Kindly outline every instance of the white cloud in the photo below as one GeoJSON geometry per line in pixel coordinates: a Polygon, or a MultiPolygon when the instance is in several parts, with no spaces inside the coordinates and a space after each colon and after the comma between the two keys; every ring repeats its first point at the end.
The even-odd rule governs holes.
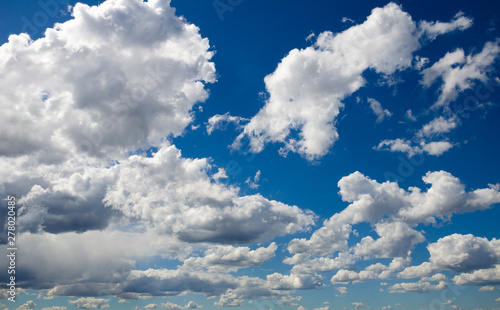
{"type": "Polygon", "coordinates": [[[53,306],[51,307],[45,307],[41,309],[43,310],[67,310],[67,307],[63,306],[53,306]]]}
{"type": "Polygon", "coordinates": [[[354,283],[367,281],[370,280],[383,280],[387,279],[394,278],[394,272],[403,268],[407,266],[411,261],[411,257],[403,258],[399,257],[395,257],[392,261],[388,266],[378,263],[369,266],[360,272],[356,272],[352,270],[340,269],[331,279],[331,284],[347,284],[350,282],[354,283]]]}
{"type": "Polygon", "coordinates": [[[425,142],[421,142],[421,144],[423,151],[424,151],[430,155],[439,156],[441,155],[453,147],[453,146],[454,145],[447,141],[439,141],[435,142],[431,142],[427,143],[425,142]]]}
{"type": "Polygon", "coordinates": [[[412,54],[419,46],[418,39],[414,35],[416,27],[410,16],[402,11],[400,7],[392,3],[382,8],[376,8],[363,24],[354,26],[336,35],[330,32],[324,32],[319,35],[314,45],[302,50],[294,49],[283,59],[274,72],[265,78],[266,88],[270,96],[263,109],[245,125],[243,133],[233,142],[233,147],[239,148],[243,138],[249,137],[252,152],[260,152],[267,143],[279,142],[284,144],[283,152],[293,151],[305,156],[311,160],[325,155],[339,136],[333,123],[343,105],[341,100],[361,87],[365,82],[361,74],[370,67],[379,73],[390,74],[399,69],[407,68],[411,64],[412,54]],[[297,137],[291,134],[295,129],[299,132],[297,137]]]}
{"type": "Polygon", "coordinates": [[[433,290],[445,290],[448,286],[445,281],[440,281],[435,284],[430,283],[432,282],[424,281],[417,281],[419,282],[401,283],[397,283],[389,287],[389,293],[396,293],[419,292],[421,293],[426,292],[433,290]]]}
{"type": "Polygon", "coordinates": [[[404,139],[396,138],[398,139],[387,139],[380,142],[374,149],[379,150],[384,150],[392,152],[399,152],[406,153],[410,157],[414,156],[414,155],[422,153],[422,149],[417,146],[412,145],[412,141],[404,139]]]}
{"type": "Polygon", "coordinates": [[[277,248],[276,243],[272,242],[267,248],[263,247],[257,248],[256,250],[252,250],[248,247],[220,246],[213,246],[206,250],[203,257],[190,257],[184,261],[184,267],[195,268],[205,267],[220,271],[235,271],[241,268],[252,267],[258,266],[275,256],[275,252],[277,248]]]}
{"type": "MultiPolygon", "coordinates": [[[[491,185],[487,188],[466,192],[465,185],[461,183],[459,179],[444,171],[437,171],[428,173],[421,179],[430,186],[425,192],[416,187],[411,187],[407,190],[401,189],[397,183],[388,181],[381,183],[370,179],[357,171],[341,179],[338,183],[342,200],[351,203],[343,210],[335,214],[329,219],[324,222],[322,227],[315,231],[310,238],[293,239],[288,245],[288,251],[295,256],[285,259],[285,263],[297,265],[296,271],[318,270],[331,271],[352,263],[353,257],[348,260],[335,259],[307,260],[312,256],[322,256],[341,251],[352,251],[357,257],[367,255],[377,257],[391,257],[398,256],[405,257],[414,245],[425,240],[422,234],[411,227],[420,224],[436,224],[438,219],[447,220],[454,214],[472,212],[490,208],[493,204],[500,203],[500,193],[498,187],[491,185]],[[363,238],[361,242],[348,248],[347,243],[353,230],[352,225],[362,222],[368,222],[373,224],[380,238],[374,239],[370,236],[363,238]]],[[[421,272],[421,270],[409,270],[408,274],[421,272]]]]}
{"type": "Polygon", "coordinates": [[[35,309],[36,305],[34,302],[35,301],[29,300],[31,301],[28,301],[22,305],[16,308],[16,310],[26,310],[35,309]]]}
{"type": "Polygon", "coordinates": [[[486,269],[475,270],[469,273],[463,273],[456,276],[452,279],[455,284],[460,285],[496,285],[500,284],[500,265],[496,264],[494,267],[486,269]]]}
{"type": "Polygon", "coordinates": [[[354,283],[377,279],[382,279],[378,273],[371,271],[364,270],[357,272],[351,270],[341,269],[332,277],[330,282],[335,285],[336,284],[347,284],[351,282],[354,283]]]}
{"type": "Polygon", "coordinates": [[[360,302],[352,302],[351,304],[353,305],[356,310],[359,308],[369,308],[369,306],[367,306],[360,302]]]}
{"type": "Polygon", "coordinates": [[[427,276],[435,272],[439,269],[438,267],[429,262],[423,262],[422,264],[415,266],[411,266],[406,268],[398,274],[398,277],[403,278],[418,278],[422,277],[427,276]]]}
{"type": "Polygon", "coordinates": [[[417,121],[417,119],[413,114],[412,110],[410,109],[408,110],[407,111],[405,115],[406,118],[411,121],[417,121]]]}
{"type": "Polygon", "coordinates": [[[348,291],[347,287],[343,286],[338,286],[334,288],[336,289],[334,290],[337,290],[339,292],[340,296],[344,296],[347,295],[348,291]]]}
{"type": "Polygon", "coordinates": [[[167,310],[181,310],[196,309],[200,309],[203,307],[198,305],[195,302],[191,301],[190,300],[186,306],[181,306],[170,302],[164,303],[161,304],[161,306],[167,310]]]}
{"type": "Polygon", "coordinates": [[[425,237],[421,233],[414,230],[407,224],[403,222],[393,222],[391,223],[377,223],[375,226],[375,230],[380,237],[375,240],[370,236],[365,237],[361,239],[360,243],[355,246],[353,250],[355,254],[360,256],[367,255],[377,257],[397,257],[406,256],[409,250],[413,248],[415,244],[425,241],[425,237]]]}
{"type": "MultiPolygon", "coordinates": [[[[240,148],[244,138],[248,138],[251,152],[261,152],[267,143],[283,143],[281,154],[286,154],[290,151],[296,152],[310,160],[318,159],[326,154],[339,136],[334,122],[344,105],[341,101],[363,86],[365,82],[362,73],[368,69],[387,76],[397,71],[412,67],[413,53],[420,48],[420,38],[424,36],[433,40],[437,35],[458,29],[464,30],[469,19],[459,16],[449,23],[437,23],[421,22],[419,29],[407,13],[403,12],[399,6],[391,2],[382,8],[374,8],[363,24],[353,26],[340,33],[324,32],[319,35],[314,45],[303,49],[293,49],[278,65],[275,71],[265,78],[266,89],[270,96],[265,105],[244,127],[243,131],[232,144],[233,148],[240,148]]],[[[383,115],[389,116],[388,111],[375,109],[383,115]]]]}
{"type": "Polygon", "coordinates": [[[159,232],[173,235],[181,240],[191,242],[244,243],[269,239],[279,235],[292,234],[314,224],[312,212],[302,210],[295,206],[289,206],[279,202],[267,199],[259,195],[245,196],[238,196],[238,188],[222,184],[212,179],[208,173],[211,167],[207,159],[186,159],[181,157],[180,151],[173,146],[163,145],[153,157],[133,156],[119,164],[117,180],[108,190],[104,199],[106,205],[122,212],[125,216],[146,221],[156,228],[159,232]],[[137,179],[142,175],[149,177],[137,179]]]}
{"type": "Polygon", "coordinates": [[[406,153],[409,159],[417,154],[422,154],[424,153],[435,156],[439,156],[441,155],[453,147],[453,144],[447,141],[427,142],[422,140],[418,145],[411,141],[397,138],[399,139],[392,139],[394,140],[387,139],[380,142],[374,149],[379,150],[383,150],[393,152],[399,152],[406,153]]]}
{"type": "Polygon", "coordinates": [[[422,179],[426,184],[430,184],[430,188],[424,193],[418,188],[410,186],[409,191],[400,188],[397,183],[388,181],[381,183],[371,179],[358,172],[342,178],[339,182],[340,194],[343,200],[351,203],[347,208],[333,216],[328,222],[345,223],[373,222],[384,216],[388,215],[396,219],[401,219],[408,223],[435,223],[435,217],[442,218],[448,217],[455,213],[463,213],[490,208],[492,204],[500,203],[500,193],[497,187],[493,187],[466,192],[464,186],[459,179],[444,171],[427,172],[422,179]]]}
{"type": "Polygon", "coordinates": [[[286,264],[294,265],[291,271],[293,273],[303,273],[330,272],[334,270],[338,270],[350,265],[354,264],[356,260],[354,256],[344,252],[340,252],[336,258],[318,257],[307,260],[303,260],[308,258],[310,254],[308,253],[302,253],[294,255],[293,257],[287,258],[283,262],[286,264]]]}
{"type": "MultiPolygon", "coordinates": [[[[426,66],[429,61],[429,58],[423,57],[416,55],[414,61],[414,67],[416,70],[420,70],[425,66],[426,66]]],[[[411,111],[410,109],[409,111],[411,111]]]]}
{"type": "Polygon", "coordinates": [[[146,270],[133,270],[122,283],[115,294],[139,297],[158,296],[167,296],[183,294],[190,292],[203,294],[208,297],[220,296],[219,300],[213,304],[220,306],[241,305],[245,299],[252,299],[262,297],[276,299],[283,303],[294,299],[289,294],[296,290],[317,288],[321,286],[322,277],[317,275],[298,275],[294,274],[284,275],[277,273],[267,275],[266,279],[244,276],[237,277],[227,274],[199,271],[193,271],[186,269],[169,270],[165,269],[150,269],[146,270]]]}
{"type": "Polygon", "coordinates": [[[439,35],[445,34],[454,31],[458,30],[462,31],[467,29],[472,26],[473,22],[472,18],[465,17],[461,11],[455,15],[453,20],[450,22],[438,22],[440,21],[433,22],[423,21],[419,22],[419,30],[422,34],[421,35],[433,40],[439,35]]]}
{"type": "Polygon", "coordinates": [[[421,130],[415,135],[418,137],[429,137],[438,134],[447,133],[456,128],[458,124],[458,119],[454,118],[445,119],[443,116],[439,116],[431,121],[431,122],[423,126],[421,130]]]}
{"type": "Polygon", "coordinates": [[[459,93],[465,90],[470,89],[474,86],[473,80],[478,80],[486,83],[488,79],[486,74],[492,65],[497,59],[500,52],[499,40],[485,43],[482,51],[474,55],[465,56],[463,49],[458,49],[453,52],[447,54],[442,58],[430,67],[422,71],[423,76],[421,82],[426,88],[434,84],[441,77],[443,84],[440,89],[440,96],[434,104],[432,108],[445,107],[451,102],[457,99],[459,93]]]}
{"type": "Polygon", "coordinates": [[[380,122],[382,122],[384,119],[389,117],[392,116],[392,113],[386,109],[383,109],[380,103],[376,100],[372,98],[368,98],[368,102],[370,103],[370,107],[371,109],[377,117],[377,123],[380,122]]]}
{"type": "Polygon", "coordinates": [[[480,292],[487,291],[494,291],[495,289],[495,287],[491,286],[483,286],[479,288],[478,291],[482,291],[480,292]]]}
{"type": "Polygon", "coordinates": [[[76,306],[79,309],[104,309],[109,308],[109,299],[100,298],[88,297],[82,297],[76,300],[68,300],[69,303],[76,306]]]}
{"type": "Polygon", "coordinates": [[[33,41],[25,34],[9,36],[9,42],[0,47],[0,78],[4,81],[1,86],[0,105],[3,111],[0,121],[5,124],[0,136],[4,142],[0,148],[0,154],[10,157],[26,155],[39,162],[48,163],[59,162],[69,156],[89,155],[95,157],[114,160],[119,156],[152,143],[158,143],[166,137],[180,135],[192,120],[191,109],[195,103],[204,101],[208,96],[203,83],[215,81],[214,64],[209,61],[213,54],[207,39],[202,38],[197,27],[176,16],[168,1],[158,1],[112,0],[92,7],[79,3],[74,6],[71,19],[46,30],[44,37],[33,41]]]}
{"type": "Polygon", "coordinates": [[[453,234],[439,239],[436,243],[432,243],[427,246],[430,254],[430,262],[435,265],[445,269],[450,269],[459,272],[488,268],[494,266],[494,264],[500,263],[500,240],[495,239],[489,240],[485,238],[476,237],[470,234],[467,235],[453,234]]]}
{"type": "Polygon", "coordinates": [[[149,304],[145,306],[144,305],[144,309],[154,309],[158,308],[158,305],[156,304],[149,304]]]}
{"type": "Polygon", "coordinates": [[[245,181],[246,185],[247,183],[249,187],[253,189],[257,189],[259,186],[259,184],[261,172],[262,171],[258,170],[252,180],[249,178],[245,181]]]}
{"type": "MultiPolygon", "coordinates": [[[[462,272],[473,271],[472,273],[463,273],[456,276],[453,280],[455,284],[466,285],[468,281],[478,281],[477,285],[488,285],[488,280],[481,284],[480,276],[494,278],[495,267],[500,261],[500,241],[494,238],[490,242],[488,239],[474,236],[470,234],[467,235],[453,234],[439,239],[437,242],[428,244],[427,248],[430,254],[429,261],[416,266],[407,267],[397,275],[400,278],[422,278],[441,270],[450,270],[458,273],[462,272]]],[[[493,280],[492,284],[496,284],[493,280]]]]}
{"type": "Polygon", "coordinates": [[[230,123],[234,123],[235,125],[240,126],[240,123],[244,121],[248,121],[249,120],[238,116],[231,116],[228,111],[226,114],[220,115],[215,115],[209,118],[208,123],[206,126],[207,134],[210,135],[216,130],[224,129],[226,125],[230,123]]]}

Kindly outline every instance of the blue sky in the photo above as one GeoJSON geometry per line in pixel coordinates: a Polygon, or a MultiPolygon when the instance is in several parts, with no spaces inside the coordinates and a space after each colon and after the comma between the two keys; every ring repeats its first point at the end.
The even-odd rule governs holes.
{"type": "MultiPolygon", "coordinates": [[[[491,1],[357,1],[349,3],[314,1],[183,0],[34,1],[23,0],[0,4],[0,78],[1,82],[0,193],[17,197],[16,303],[8,301],[7,260],[0,262],[0,302],[5,309],[246,309],[500,309],[500,246],[497,224],[500,213],[500,150],[498,139],[500,108],[498,4],[491,1]]],[[[1,256],[7,255],[7,224],[0,238],[1,256]]],[[[1,222],[7,222],[7,200],[2,200],[1,222]]]]}

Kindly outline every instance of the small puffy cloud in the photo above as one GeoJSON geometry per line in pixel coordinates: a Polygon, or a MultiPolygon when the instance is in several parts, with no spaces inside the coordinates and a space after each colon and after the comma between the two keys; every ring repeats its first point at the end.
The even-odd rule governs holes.
{"type": "MultiPolygon", "coordinates": [[[[344,296],[347,295],[348,291],[347,287],[343,286],[338,286],[334,288],[336,289],[334,290],[337,290],[339,292],[340,296],[344,296]]],[[[339,296],[338,294],[337,296],[339,296]]]]}
{"type": "Polygon", "coordinates": [[[439,116],[431,121],[431,122],[423,126],[416,135],[418,137],[429,137],[438,134],[447,133],[456,128],[458,124],[458,120],[455,118],[451,118],[447,119],[442,116],[439,116]]]}
{"type": "Polygon", "coordinates": [[[354,306],[354,310],[355,308],[356,310],[360,308],[369,308],[369,306],[367,306],[360,302],[354,302],[350,303],[354,306]]]}
{"type": "Polygon", "coordinates": [[[442,58],[430,67],[423,70],[421,84],[428,87],[435,83],[438,79],[442,79],[443,83],[440,89],[440,96],[432,108],[444,107],[448,106],[450,102],[456,100],[460,92],[472,88],[474,79],[486,83],[488,79],[486,74],[498,57],[500,50],[499,40],[488,42],[484,45],[483,50],[475,55],[468,55],[467,57],[462,49],[458,49],[453,52],[449,52],[442,58]]]}
{"type": "Polygon", "coordinates": [[[370,108],[374,113],[377,117],[377,122],[382,122],[384,119],[389,117],[392,116],[392,113],[386,109],[383,109],[380,103],[376,100],[372,98],[368,98],[368,102],[370,103],[370,108]]]}
{"type": "Polygon", "coordinates": [[[427,276],[437,271],[439,268],[433,264],[429,262],[423,262],[422,264],[415,266],[411,266],[406,268],[398,274],[399,279],[400,278],[418,278],[422,277],[427,276]]]}
{"type": "Polygon", "coordinates": [[[75,305],[78,309],[104,309],[109,308],[109,299],[100,298],[88,297],[83,297],[76,300],[68,300],[68,301],[71,305],[75,305]]]}
{"type": "Polygon", "coordinates": [[[494,291],[495,289],[495,287],[491,286],[483,286],[479,288],[478,291],[482,292],[489,291],[487,292],[491,291],[494,291]]]}
{"type": "Polygon", "coordinates": [[[215,70],[208,40],[201,37],[196,26],[177,16],[167,1],[112,0],[93,7],[80,3],[73,6],[71,19],[46,30],[41,38],[33,40],[26,34],[11,35],[8,42],[0,46],[0,79],[5,82],[0,86],[0,109],[5,112],[0,117],[0,122],[6,124],[0,134],[0,157],[0,177],[6,190],[19,196],[19,231],[58,233],[72,231],[102,230],[113,221],[116,212],[102,205],[107,187],[114,181],[114,170],[111,166],[139,148],[159,145],[166,138],[181,135],[193,119],[192,107],[209,96],[203,85],[215,81],[215,70]]]}
{"type": "Polygon", "coordinates": [[[238,116],[231,116],[228,111],[226,114],[220,115],[218,114],[211,117],[210,117],[206,126],[207,134],[210,135],[216,130],[219,130],[224,129],[227,124],[232,123],[238,126],[240,126],[241,121],[242,122],[247,121],[249,120],[238,116]]]}
{"type": "Polygon", "coordinates": [[[383,150],[393,152],[399,152],[406,153],[409,158],[417,154],[422,153],[422,149],[417,146],[412,145],[413,143],[409,140],[397,138],[398,139],[386,139],[382,141],[376,146],[373,148],[376,150],[383,150]]]}
{"type": "Polygon", "coordinates": [[[219,246],[214,246],[207,249],[202,257],[190,257],[184,261],[184,266],[189,268],[205,267],[209,269],[232,271],[238,270],[240,268],[253,267],[258,266],[275,256],[275,252],[277,248],[277,244],[273,242],[266,248],[262,247],[251,251],[249,247],[219,246]]]}
{"type": "Polygon", "coordinates": [[[145,306],[144,305],[144,309],[157,309],[158,307],[158,305],[153,303],[154,304],[149,304],[145,306]]]}
{"type": "Polygon", "coordinates": [[[435,39],[438,35],[442,35],[450,32],[458,30],[462,31],[467,29],[472,26],[473,22],[472,18],[465,17],[462,12],[458,12],[455,16],[452,21],[448,22],[441,22],[437,21],[435,22],[421,21],[419,24],[419,30],[422,34],[421,35],[431,40],[435,39]]]}
{"type": "Polygon", "coordinates": [[[261,172],[262,171],[258,170],[252,180],[249,178],[245,181],[246,185],[247,183],[249,187],[253,189],[257,189],[259,186],[259,184],[261,172]]]}
{"type": "Polygon", "coordinates": [[[200,309],[203,307],[198,305],[193,301],[189,301],[187,305],[185,306],[181,306],[177,304],[171,303],[172,302],[162,303],[161,305],[164,309],[169,310],[181,310],[196,309],[200,309]]]}
{"type": "Polygon", "coordinates": [[[336,284],[347,284],[351,282],[354,283],[367,281],[369,280],[380,279],[380,275],[374,271],[362,270],[364,271],[356,272],[351,270],[341,269],[332,277],[330,282],[335,285],[336,284]]]}
{"type": "Polygon", "coordinates": [[[436,156],[440,156],[453,147],[453,144],[447,141],[432,141],[428,142],[424,139],[417,139],[417,141],[412,141],[404,139],[396,138],[398,139],[388,139],[381,141],[378,145],[373,148],[376,150],[381,150],[385,151],[406,153],[409,158],[414,156],[418,154],[426,154],[436,156]]]}
{"type": "Polygon", "coordinates": [[[321,257],[317,257],[304,261],[301,256],[304,254],[308,257],[307,253],[298,254],[292,257],[286,258],[283,262],[287,264],[294,265],[291,271],[293,273],[314,273],[318,272],[322,273],[326,272],[330,272],[334,270],[338,270],[346,267],[346,266],[354,264],[356,260],[354,256],[344,252],[340,252],[336,258],[321,257]]]}
{"type": "MultiPolygon", "coordinates": [[[[423,57],[416,55],[414,61],[414,67],[416,70],[420,70],[425,66],[426,66],[429,61],[429,58],[423,57]]],[[[411,110],[407,110],[410,111],[411,113],[411,110]]]]}
{"type": "Polygon", "coordinates": [[[340,269],[331,279],[331,284],[344,284],[368,281],[369,280],[382,280],[387,279],[394,278],[394,272],[403,268],[409,265],[411,261],[410,257],[405,258],[395,257],[388,266],[378,263],[371,265],[367,267],[363,270],[358,272],[352,270],[340,269]]]}
{"type": "Polygon", "coordinates": [[[26,310],[35,309],[36,305],[34,302],[35,301],[29,300],[31,301],[28,301],[20,306],[15,309],[17,310],[26,310]]]}
{"type": "Polygon", "coordinates": [[[454,145],[447,141],[438,141],[436,142],[431,142],[425,143],[427,142],[421,142],[422,150],[426,152],[427,154],[435,156],[439,156],[451,149],[454,145]]]}
{"type": "Polygon", "coordinates": [[[388,289],[390,293],[398,293],[417,292],[421,293],[428,292],[432,290],[443,290],[449,287],[448,286],[445,281],[440,281],[434,284],[430,281],[419,280],[421,281],[415,282],[401,283],[397,283],[389,287],[388,289]]]}

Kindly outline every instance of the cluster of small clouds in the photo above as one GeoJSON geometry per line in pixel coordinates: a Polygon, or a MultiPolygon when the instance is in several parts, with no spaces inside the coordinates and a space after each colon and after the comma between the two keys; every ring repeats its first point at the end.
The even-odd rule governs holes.
{"type": "MultiPolygon", "coordinates": [[[[459,179],[444,171],[427,172],[422,181],[431,186],[426,190],[411,186],[407,191],[394,182],[379,183],[356,171],[338,182],[340,198],[350,205],[327,220],[308,238],[295,238],[285,246],[291,255],[282,262],[293,266],[289,274],[271,273],[264,278],[235,275],[240,269],[258,267],[275,258],[279,246],[274,238],[310,230],[318,217],[311,211],[256,195],[242,195],[239,186],[228,183],[225,170],[212,164],[210,158],[185,158],[169,138],[183,134],[196,116],[193,108],[209,97],[205,85],[216,81],[209,41],[201,36],[197,27],[176,16],[168,1],[109,0],[95,7],[77,3],[72,10],[72,19],[47,30],[44,37],[33,41],[27,34],[13,35],[0,48],[0,63],[2,123],[7,124],[0,134],[0,194],[15,193],[19,196],[18,238],[24,249],[17,262],[23,266],[17,278],[28,289],[47,290],[47,299],[56,296],[86,296],[68,302],[79,309],[109,309],[109,295],[122,300],[198,293],[216,299],[215,306],[241,306],[246,299],[263,298],[278,300],[280,304],[291,304],[301,299],[292,295],[295,291],[324,287],[323,273],[337,271],[329,282],[335,285],[378,279],[421,278],[416,282],[394,284],[387,289],[391,292],[426,291],[446,288],[444,269],[458,273],[452,280],[457,285],[492,285],[500,282],[500,242],[470,235],[450,235],[428,245],[430,261],[411,267],[411,250],[427,239],[417,227],[448,220],[455,214],[488,209],[500,201],[499,185],[468,191],[459,179]],[[136,269],[138,260],[155,257],[176,262],[176,269],[136,269]],[[347,245],[356,224],[368,222],[378,237],[365,236],[351,248],[347,245]],[[375,263],[358,272],[347,268],[363,258],[391,259],[390,264],[375,263]],[[149,156],[140,150],[154,148],[149,156]]],[[[468,29],[473,21],[459,14],[449,23],[423,21],[418,24],[394,2],[373,10],[365,22],[338,33],[322,32],[311,47],[292,50],[265,80],[269,97],[264,106],[251,120],[226,114],[208,119],[207,134],[232,122],[243,130],[232,145],[238,149],[246,138],[252,152],[261,152],[267,143],[283,143],[281,153],[296,152],[311,160],[324,156],[339,137],[334,123],[344,105],[342,101],[366,84],[362,73],[371,69],[384,76],[412,67],[415,53],[424,43],[451,31],[468,29]]],[[[431,86],[438,78],[444,81],[436,108],[455,100],[457,92],[470,88],[472,79],[485,80],[484,72],[499,52],[499,42],[489,42],[479,54],[466,56],[458,49],[423,71],[422,85],[431,86]]],[[[458,119],[437,117],[414,135],[424,142],[418,148],[404,141],[380,143],[391,150],[438,155],[452,147],[448,141],[426,141],[457,128],[458,119]]],[[[191,301],[185,306],[169,303],[145,305],[144,309],[199,310],[200,306],[191,301]]],[[[379,101],[369,97],[370,108],[380,122],[392,115],[379,101]]],[[[251,189],[258,189],[261,170],[246,182],[251,189]]],[[[28,300],[17,309],[34,309],[35,303],[28,300]]],[[[349,294],[346,286],[335,287],[340,297],[349,294]]],[[[351,303],[355,309],[368,307],[361,303],[351,303]]],[[[0,250],[7,250],[3,235],[0,250]]],[[[6,270],[6,261],[0,262],[0,269],[6,270]]],[[[43,309],[67,309],[62,306],[43,309]]]]}
{"type": "MultiPolygon", "coordinates": [[[[500,54],[500,40],[486,42],[481,52],[474,55],[471,54],[466,56],[462,48],[456,49],[454,52],[448,53],[430,67],[421,71],[422,76],[421,83],[424,87],[428,88],[439,81],[441,81],[440,94],[438,99],[430,108],[436,110],[441,108],[449,112],[449,117],[438,116],[420,129],[411,140],[403,139],[399,138],[395,139],[388,139],[381,141],[374,149],[405,153],[410,157],[415,155],[424,153],[429,155],[438,156],[453,148],[454,144],[442,138],[446,134],[455,129],[461,124],[460,118],[455,113],[451,112],[449,105],[458,98],[459,94],[474,87],[476,80],[485,84],[489,83],[488,74],[492,66],[500,54]],[[440,141],[431,141],[436,139],[440,141]]],[[[416,120],[409,109],[408,118],[416,120]]]]}
{"type": "Polygon", "coordinates": [[[330,281],[333,285],[346,284],[374,280],[379,280],[421,278],[417,282],[397,283],[388,288],[388,292],[395,293],[418,291],[441,290],[447,287],[446,277],[440,271],[446,270],[454,272],[456,276],[451,279],[455,285],[480,285],[497,284],[498,277],[500,242],[496,239],[489,240],[471,235],[452,234],[427,245],[430,256],[429,261],[416,266],[411,266],[411,252],[416,245],[426,241],[424,234],[415,228],[445,221],[449,221],[454,214],[467,213],[491,208],[495,204],[500,203],[499,185],[467,192],[459,179],[444,171],[428,172],[423,181],[431,186],[425,192],[416,187],[411,187],[407,190],[400,188],[396,182],[379,183],[357,172],[343,178],[339,181],[340,195],[343,200],[350,203],[345,209],[324,222],[322,227],[315,231],[309,239],[303,238],[290,241],[287,248],[292,255],[283,261],[293,266],[292,273],[323,273],[337,270],[330,281]],[[362,237],[358,243],[348,246],[351,235],[355,234],[355,225],[364,222],[370,223],[377,235],[377,239],[370,236],[362,237]],[[360,259],[366,260],[370,258],[393,259],[388,265],[377,263],[369,266],[360,271],[352,271],[352,266],[360,259]]]}
{"type": "MultiPolygon", "coordinates": [[[[274,72],[264,79],[269,97],[263,108],[242,127],[242,132],[231,145],[235,149],[241,148],[243,143],[248,143],[250,152],[259,153],[270,143],[284,144],[279,153],[295,152],[312,161],[326,155],[339,136],[335,125],[337,117],[344,106],[343,100],[367,84],[362,72],[371,69],[387,78],[396,72],[408,69],[422,70],[421,84],[427,88],[438,81],[442,81],[439,99],[431,108],[445,107],[458,97],[459,93],[471,88],[477,80],[486,82],[489,68],[498,56],[500,48],[498,41],[487,42],[480,54],[466,56],[461,48],[448,54],[428,68],[424,69],[430,59],[415,54],[424,44],[428,44],[439,36],[455,31],[464,31],[472,26],[473,20],[460,12],[449,22],[437,22],[421,21],[417,23],[396,4],[390,3],[384,7],[374,9],[363,24],[355,25],[340,33],[324,32],[318,35],[314,44],[304,49],[293,49],[281,61],[274,72]]],[[[406,153],[410,156],[420,153],[438,156],[452,148],[453,144],[445,140],[433,141],[417,135],[412,141],[401,139],[383,140],[375,149],[406,153]]],[[[220,123],[233,122],[240,126],[241,118],[227,114],[211,117],[207,130],[210,134],[220,123]]],[[[367,99],[379,122],[393,115],[389,110],[383,109],[380,102],[372,98],[367,99]]],[[[348,17],[341,22],[352,22],[348,17]]]]}

